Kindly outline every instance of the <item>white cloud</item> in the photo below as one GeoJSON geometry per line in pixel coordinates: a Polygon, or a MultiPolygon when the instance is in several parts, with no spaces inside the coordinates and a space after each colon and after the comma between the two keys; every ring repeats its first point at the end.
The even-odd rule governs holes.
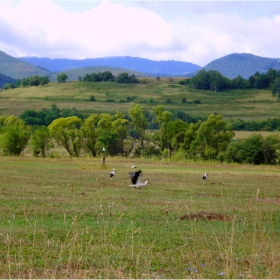
{"type": "MultiPolygon", "coordinates": [[[[98,7],[81,13],[68,13],[64,11],[52,2],[48,1],[22,1],[13,9],[7,6],[1,6],[0,13],[2,20],[7,26],[11,35],[14,39],[9,47],[10,55],[41,55],[42,48],[47,55],[53,57],[61,57],[62,54],[68,58],[73,57],[79,58],[109,56],[112,55],[130,55],[124,52],[135,47],[136,49],[138,44],[144,45],[146,49],[152,49],[159,50],[166,47],[172,39],[171,26],[167,23],[158,15],[152,12],[141,9],[133,8],[127,8],[123,5],[117,4],[104,0],[98,7]],[[24,43],[20,46],[16,44],[16,38],[24,43]]],[[[10,37],[5,43],[4,37],[1,41],[2,45],[9,44],[10,37]]]]}
{"type": "Polygon", "coordinates": [[[170,1],[142,2],[120,2],[104,0],[87,10],[76,12],[63,10],[61,6],[49,0],[36,1],[25,0],[11,4],[0,0],[0,50],[14,56],[39,56],[63,58],[91,58],[109,56],[122,56],[126,55],[135,56],[158,60],[178,60],[191,62],[203,66],[215,59],[234,52],[249,52],[257,55],[277,58],[279,56],[280,36],[280,11],[275,4],[270,3],[266,12],[264,3],[259,4],[247,2],[202,2],[184,1],[174,2],[170,1]],[[247,17],[244,7],[250,12],[247,17]]]}

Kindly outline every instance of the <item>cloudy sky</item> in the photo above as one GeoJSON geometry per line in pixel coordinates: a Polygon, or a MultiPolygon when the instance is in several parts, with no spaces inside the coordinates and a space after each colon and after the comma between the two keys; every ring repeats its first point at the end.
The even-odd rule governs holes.
{"type": "Polygon", "coordinates": [[[190,62],[203,66],[218,58],[233,53],[251,53],[263,57],[280,58],[280,1],[159,1],[145,1],[127,0],[123,1],[107,0],[66,1],[36,0],[10,1],[0,0],[0,50],[14,57],[27,56],[33,56],[55,58],[71,58],[75,59],[94,58],[112,56],[134,56],[156,60],[176,60],[190,62]]]}

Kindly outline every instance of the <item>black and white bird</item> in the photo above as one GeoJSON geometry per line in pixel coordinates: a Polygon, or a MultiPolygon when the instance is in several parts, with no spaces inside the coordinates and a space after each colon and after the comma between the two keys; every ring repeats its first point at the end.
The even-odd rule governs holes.
{"type": "Polygon", "coordinates": [[[135,171],[137,172],[129,172],[131,179],[132,185],[128,185],[131,187],[138,188],[140,188],[144,186],[148,183],[150,182],[146,181],[143,184],[142,181],[142,171],[140,170],[135,171]]]}
{"type": "Polygon", "coordinates": [[[202,175],[203,185],[206,181],[207,177],[207,173],[204,173],[203,177],[202,175]]]}
{"type": "Polygon", "coordinates": [[[113,178],[115,176],[116,170],[114,168],[111,173],[110,171],[110,178],[113,178]]]}
{"type": "Polygon", "coordinates": [[[101,151],[103,154],[105,151],[105,147],[103,147],[101,151]]]}
{"type": "Polygon", "coordinates": [[[134,166],[134,165],[130,167],[133,169],[137,168],[137,166],[134,166]]]}

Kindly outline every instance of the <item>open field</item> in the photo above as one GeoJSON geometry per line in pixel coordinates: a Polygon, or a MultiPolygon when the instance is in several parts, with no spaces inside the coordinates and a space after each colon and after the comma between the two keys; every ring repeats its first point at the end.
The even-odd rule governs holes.
{"type": "Polygon", "coordinates": [[[280,136],[280,131],[235,131],[235,135],[233,139],[237,139],[248,138],[252,136],[254,134],[261,134],[264,138],[270,135],[275,135],[280,136]]]}
{"type": "Polygon", "coordinates": [[[7,90],[0,92],[0,114],[20,116],[27,109],[39,110],[43,108],[50,108],[51,104],[55,103],[60,108],[75,108],[88,115],[95,113],[114,113],[118,110],[127,113],[129,108],[135,103],[142,104],[147,110],[151,110],[154,106],[164,105],[167,110],[180,110],[192,116],[197,116],[206,117],[210,114],[215,113],[221,114],[225,119],[234,118],[240,118],[244,120],[263,120],[269,118],[280,118],[279,104],[276,97],[271,95],[271,90],[232,90],[224,92],[219,92],[195,90],[179,84],[180,78],[161,78],[159,82],[154,78],[138,78],[142,82],[138,84],[120,84],[109,82],[92,83],[80,82],[52,83],[44,86],[12,89],[7,90]],[[92,94],[95,98],[97,102],[90,102],[89,99],[92,94]],[[186,98],[187,103],[182,103],[182,98],[186,98]],[[201,104],[196,104],[194,100],[200,100],[201,104]],[[167,99],[170,99],[171,103],[166,103],[167,99]]]}
{"type": "Polygon", "coordinates": [[[105,167],[101,166],[101,158],[87,158],[71,159],[67,157],[48,159],[26,157],[0,157],[0,164],[0,278],[180,278],[280,278],[280,195],[279,190],[280,166],[258,166],[201,162],[187,162],[177,163],[148,160],[117,158],[107,158],[105,167]],[[143,170],[144,178],[151,182],[141,191],[130,188],[129,175],[130,165],[136,165],[143,170]],[[109,180],[109,172],[116,167],[116,178],[109,180]],[[207,181],[204,186],[201,177],[204,172],[208,173],[207,181]]]}

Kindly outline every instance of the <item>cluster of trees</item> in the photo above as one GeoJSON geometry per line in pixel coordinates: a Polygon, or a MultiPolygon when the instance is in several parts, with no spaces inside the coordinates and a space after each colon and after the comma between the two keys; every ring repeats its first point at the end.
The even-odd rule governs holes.
{"type": "Polygon", "coordinates": [[[103,72],[88,74],[85,75],[84,78],[79,77],[79,81],[93,82],[110,81],[114,81],[114,75],[109,71],[105,71],[103,72]]]}
{"type": "MultiPolygon", "coordinates": [[[[74,107],[72,109],[68,108],[64,108],[60,109],[55,103],[49,108],[44,108],[38,111],[31,109],[25,111],[20,115],[20,119],[22,119],[27,125],[36,126],[40,126],[44,125],[47,126],[54,120],[61,117],[65,117],[76,116],[80,118],[84,121],[87,116],[79,111],[74,107]]],[[[206,120],[206,118],[199,117],[195,116],[191,116],[183,111],[175,109],[170,109],[173,116],[172,120],[179,119],[185,122],[191,123],[195,123],[199,120],[206,120]]],[[[145,117],[148,122],[148,129],[157,129],[157,124],[153,121],[154,115],[148,111],[145,111],[145,117]]],[[[95,102],[95,97],[91,95],[88,99],[95,102]]],[[[128,114],[124,114],[126,119],[130,120],[130,116],[128,114]]],[[[128,101],[135,99],[127,97],[128,101]]]]}
{"type": "Polygon", "coordinates": [[[20,119],[22,119],[25,123],[25,124],[33,126],[35,125],[40,126],[44,126],[42,125],[48,126],[54,120],[62,117],[64,118],[72,116],[76,116],[82,119],[85,119],[85,115],[81,113],[74,107],[72,109],[68,108],[66,108],[60,109],[56,104],[52,104],[50,108],[44,108],[39,111],[33,110],[28,110],[24,111],[24,113],[20,115],[20,119]]]}
{"type": "Polygon", "coordinates": [[[113,156],[119,155],[126,156],[130,155],[151,157],[149,156],[185,158],[259,164],[264,163],[272,164],[279,162],[280,150],[280,138],[276,136],[269,136],[265,138],[260,135],[254,135],[250,138],[233,141],[234,133],[231,123],[224,120],[221,115],[209,115],[205,121],[199,120],[195,123],[189,123],[174,117],[172,112],[165,110],[164,106],[160,105],[152,109],[153,122],[156,129],[150,131],[146,108],[138,104],[134,104],[129,108],[128,117],[119,111],[113,115],[105,113],[91,115],[83,120],[77,116],[61,117],[55,119],[48,125],[36,126],[32,127],[14,116],[0,116],[0,154],[5,155],[19,155],[29,143],[35,156],[40,155],[45,157],[47,153],[55,144],[64,148],[73,157],[78,157],[85,153],[95,157],[101,152],[102,146],[106,147],[106,154],[113,156]]]}
{"type": "Polygon", "coordinates": [[[50,81],[48,76],[42,76],[34,75],[34,76],[27,78],[20,79],[16,79],[16,82],[14,83],[5,84],[4,87],[4,89],[10,89],[22,87],[34,86],[45,85],[49,83],[50,81]]]}
{"type": "Polygon", "coordinates": [[[239,118],[238,118],[234,120],[230,119],[229,121],[235,131],[269,131],[280,130],[280,118],[274,118],[261,121],[254,121],[256,120],[250,121],[245,121],[239,118]]]}
{"type": "Polygon", "coordinates": [[[211,70],[207,71],[204,69],[200,70],[194,77],[180,81],[180,84],[186,85],[190,85],[196,89],[208,90],[212,90],[216,92],[225,90],[230,89],[239,89],[256,88],[258,89],[271,87],[273,95],[274,94],[280,93],[280,70],[270,69],[265,73],[261,73],[257,72],[253,75],[248,78],[250,79],[245,79],[240,76],[235,77],[237,78],[231,79],[225,77],[219,72],[215,70],[211,70]]]}
{"type": "Polygon", "coordinates": [[[109,71],[105,71],[103,72],[88,74],[85,75],[84,78],[79,77],[79,81],[94,82],[110,81],[114,81],[118,83],[139,83],[139,81],[134,74],[129,75],[128,73],[121,73],[116,76],[116,77],[109,71]]]}
{"type": "MultiPolygon", "coordinates": [[[[43,76],[35,75],[33,76],[28,78],[18,79],[13,83],[8,83],[4,85],[4,90],[17,88],[22,87],[37,86],[41,85],[45,85],[49,83],[50,81],[49,77],[47,76],[43,76]]],[[[68,75],[64,73],[61,73],[57,75],[57,81],[60,83],[66,82],[67,78],[68,80],[68,75]]]]}

